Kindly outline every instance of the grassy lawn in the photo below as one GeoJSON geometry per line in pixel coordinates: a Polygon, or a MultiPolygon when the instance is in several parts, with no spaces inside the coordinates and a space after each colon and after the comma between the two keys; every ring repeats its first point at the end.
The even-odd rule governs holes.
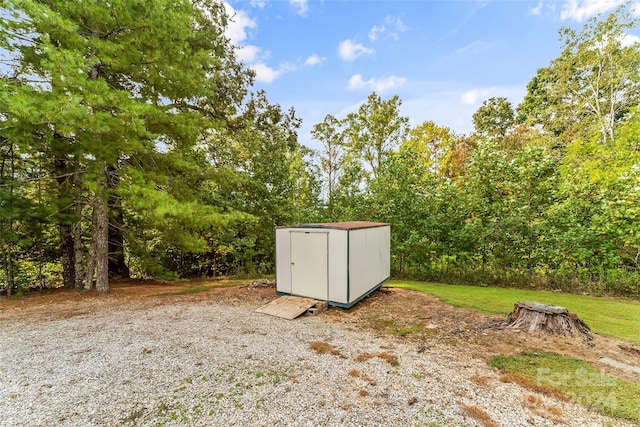
{"type": "Polygon", "coordinates": [[[635,302],[601,297],[597,297],[551,292],[504,288],[438,284],[421,282],[392,280],[386,283],[390,286],[416,290],[435,296],[449,304],[482,312],[506,315],[511,312],[515,303],[521,301],[531,301],[562,306],[574,313],[588,325],[594,333],[620,339],[640,345],[640,302],[635,302]]]}

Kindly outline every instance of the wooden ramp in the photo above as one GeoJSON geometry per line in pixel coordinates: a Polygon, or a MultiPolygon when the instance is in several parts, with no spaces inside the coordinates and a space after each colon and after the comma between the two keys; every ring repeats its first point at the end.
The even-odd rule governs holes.
{"type": "Polygon", "coordinates": [[[318,301],[314,299],[292,296],[283,296],[266,304],[256,310],[256,312],[262,313],[290,320],[294,319],[304,313],[312,307],[316,305],[318,301]]]}

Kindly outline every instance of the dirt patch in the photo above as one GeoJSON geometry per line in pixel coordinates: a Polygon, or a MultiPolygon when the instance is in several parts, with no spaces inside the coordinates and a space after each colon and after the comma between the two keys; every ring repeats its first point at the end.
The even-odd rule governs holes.
{"type": "MultiPolygon", "coordinates": [[[[640,376],[635,373],[616,369],[600,363],[600,359],[606,357],[635,366],[640,366],[640,352],[637,347],[622,341],[594,334],[592,341],[564,336],[556,336],[541,332],[530,334],[500,327],[507,317],[480,313],[447,305],[436,298],[416,291],[384,287],[350,309],[332,308],[320,314],[329,320],[343,323],[349,328],[355,330],[367,329],[382,335],[393,335],[400,341],[414,343],[417,352],[424,352],[436,344],[446,344],[484,360],[500,354],[517,354],[523,352],[549,352],[580,358],[615,376],[640,383],[640,376]]],[[[199,301],[232,305],[250,305],[258,307],[277,297],[274,286],[240,286],[244,282],[236,280],[205,280],[178,282],[168,282],[133,280],[121,280],[113,283],[108,295],[62,289],[35,292],[19,298],[0,298],[0,322],[21,318],[28,318],[33,321],[81,316],[102,309],[116,309],[120,306],[143,309],[165,304],[175,304],[199,301]]]]}
{"type": "Polygon", "coordinates": [[[459,406],[466,414],[475,419],[482,424],[483,427],[499,427],[499,424],[494,421],[487,413],[478,407],[470,405],[463,404],[459,406]]]}
{"type": "Polygon", "coordinates": [[[531,381],[527,378],[521,375],[513,373],[508,373],[500,376],[499,380],[504,383],[511,383],[516,384],[524,388],[544,395],[553,397],[557,400],[565,402],[569,402],[570,398],[556,389],[548,385],[538,384],[531,381]]]}
{"type": "Polygon", "coordinates": [[[441,343],[447,344],[485,360],[497,355],[509,355],[524,352],[550,352],[582,359],[615,376],[640,383],[640,375],[609,367],[598,361],[605,356],[635,366],[640,366],[640,354],[633,350],[637,347],[623,341],[594,334],[593,340],[589,341],[577,336],[553,335],[543,332],[528,333],[513,329],[502,328],[507,316],[485,314],[449,305],[432,296],[415,291],[388,287],[383,287],[360,303],[348,310],[332,309],[323,314],[334,321],[343,322],[353,329],[366,328],[381,334],[397,336],[400,340],[414,342],[419,352],[426,351],[434,344],[441,343]]]}
{"type": "Polygon", "coordinates": [[[340,350],[333,346],[325,342],[318,341],[314,341],[309,343],[310,348],[319,354],[331,354],[343,358],[347,358],[340,351],[340,350]]]}
{"type": "Polygon", "coordinates": [[[388,363],[393,366],[398,366],[399,362],[397,356],[393,354],[386,352],[381,352],[376,354],[364,353],[359,355],[356,359],[359,362],[366,362],[366,361],[376,357],[386,361],[388,363]]]}
{"type": "Polygon", "coordinates": [[[534,395],[529,394],[531,395],[527,395],[523,402],[525,407],[529,408],[532,412],[539,416],[550,420],[557,424],[564,424],[565,422],[562,410],[556,407],[549,405],[545,405],[542,399],[534,395]]]}
{"type": "Polygon", "coordinates": [[[61,319],[84,315],[102,308],[112,309],[125,305],[129,307],[142,309],[167,304],[194,301],[207,301],[218,302],[230,305],[253,304],[263,304],[275,298],[275,288],[242,286],[243,281],[235,280],[195,280],[175,282],[168,282],[151,280],[121,279],[111,283],[111,291],[105,295],[98,294],[95,290],[78,292],[74,290],[61,288],[32,292],[23,296],[10,298],[0,297],[0,321],[27,317],[31,320],[61,319]]]}

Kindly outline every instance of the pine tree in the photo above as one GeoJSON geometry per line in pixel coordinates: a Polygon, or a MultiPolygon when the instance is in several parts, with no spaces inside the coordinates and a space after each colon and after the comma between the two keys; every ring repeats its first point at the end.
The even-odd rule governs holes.
{"type": "MultiPolygon", "coordinates": [[[[61,0],[7,0],[2,3],[4,15],[0,25],[0,48],[9,52],[11,70],[2,95],[2,134],[10,140],[29,141],[31,152],[45,152],[49,160],[48,169],[57,201],[65,285],[76,286],[84,274],[76,271],[81,253],[74,230],[78,230],[83,220],[82,209],[89,199],[93,200],[92,226],[97,268],[96,286],[100,292],[108,292],[108,223],[121,213],[117,200],[122,182],[154,181],[145,174],[165,174],[156,167],[160,158],[190,151],[206,136],[224,125],[244,96],[252,77],[236,62],[231,45],[223,34],[226,24],[224,9],[220,3],[209,0],[116,0],[108,2],[72,2],[61,0]],[[119,177],[117,181],[109,180],[115,173],[119,177]]],[[[160,202],[168,190],[154,186],[144,186],[144,190],[134,196],[160,202]]]]}

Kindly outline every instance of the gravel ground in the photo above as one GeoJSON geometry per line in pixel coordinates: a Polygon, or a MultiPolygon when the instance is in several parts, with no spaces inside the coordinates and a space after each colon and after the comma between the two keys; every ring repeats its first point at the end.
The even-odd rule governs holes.
{"type": "Polygon", "coordinates": [[[248,305],[233,306],[207,301],[138,307],[133,304],[104,308],[65,319],[0,321],[0,425],[5,426],[334,426],[555,426],[623,426],[628,424],[598,415],[570,402],[560,402],[499,380],[499,374],[480,361],[439,343],[425,350],[394,339],[351,330],[322,316],[306,316],[290,321],[253,312],[256,307],[248,305]]]}

